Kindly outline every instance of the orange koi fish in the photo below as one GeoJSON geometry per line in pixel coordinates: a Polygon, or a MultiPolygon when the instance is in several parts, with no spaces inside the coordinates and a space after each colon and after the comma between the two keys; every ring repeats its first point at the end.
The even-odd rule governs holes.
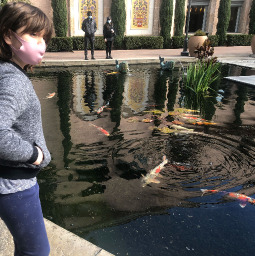
{"type": "Polygon", "coordinates": [[[174,120],[173,122],[172,120],[172,124],[181,125],[185,124],[184,123],[178,120],[174,120]]]}
{"type": "Polygon", "coordinates": [[[200,118],[195,116],[182,116],[182,118],[187,119],[191,119],[198,120],[199,119],[200,121],[200,118]]]}
{"type": "Polygon", "coordinates": [[[166,156],[163,156],[163,162],[157,166],[153,169],[145,176],[141,175],[143,176],[142,181],[142,187],[144,187],[150,183],[160,183],[160,181],[155,177],[158,177],[160,172],[168,162],[168,159],[167,161],[166,156]]]}
{"type": "Polygon", "coordinates": [[[46,97],[47,99],[52,98],[54,97],[56,93],[54,92],[52,93],[48,93],[48,95],[46,97]]]}
{"type": "Polygon", "coordinates": [[[175,164],[171,164],[172,167],[180,171],[186,171],[191,170],[191,168],[187,166],[183,165],[179,164],[181,163],[177,163],[175,164]]]}
{"type": "Polygon", "coordinates": [[[111,72],[109,73],[106,74],[108,75],[118,74],[120,72],[111,72]]]}
{"type": "Polygon", "coordinates": [[[199,121],[192,123],[195,125],[216,125],[216,123],[215,122],[203,121],[199,121]]]}
{"type": "Polygon", "coordinates": [[[110,135],[109,132],[108,132],[104,129],[91,123],[90,124],[90,125],[96,128],[104,134],[104,135],[109,136],[110,135]]]}
{"type": "Polygon", "coordinates": [[[244,208],[246,206],[247,202],[252,203],[250,204],[255,204],[255,199],[251,197],[247,196],[244,194],[243,194],[232,192],[223,191],[215,190],[201,189],[201,190],[203,194],[206,193],[222,193],[227,195],[228,197],[237,199],[241,201],[240,204],[239,204],[241,208],[244,208]]]}

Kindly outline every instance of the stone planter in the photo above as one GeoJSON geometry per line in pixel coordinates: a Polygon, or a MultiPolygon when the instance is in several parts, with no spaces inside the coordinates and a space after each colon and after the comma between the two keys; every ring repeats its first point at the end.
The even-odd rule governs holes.
{"type": "Polygon", "coordinates": [[[252,38],[251,43],[251,45],[252,53],[255,54],[255,34],[252,38]]]}
{"type": "Polygon", "coordinates": [[[191,36],[188,41],[188,45],[189,53],[191,57],[197,57],[197,54],[193,52],[196,50],[197,46],[202,46],[204,42],[207,38],[207,36],[191,36]]]}

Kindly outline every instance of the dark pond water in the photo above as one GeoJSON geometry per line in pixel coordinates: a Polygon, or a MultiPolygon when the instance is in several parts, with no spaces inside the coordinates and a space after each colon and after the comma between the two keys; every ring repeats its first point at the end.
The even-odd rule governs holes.
{"type": "MultiPolygon", "coordinates": [[[[255,90],[251,87],[222,80],[213,86],[215,91],[196,104],[181,89],[181,71],[161,72],[158,66],[130,66],[129,74],[110,74],[115,68],[104,69],[97,67],[89,69],[37,70],[31,77],[42,104],[42,112],[47,143],[52,155],[52,162],[39,176],[41,199],[45,217],[115,255],[166,255],[227,256],[253,255],[255,248],[255,205],[248,202],[246,207],[240,207],[241,200],[228,197],[226,193],[202,193],[200,189],[215,189],[222,191],[242,193],[255,198],[255,158],[255,90]],[[144,181],[150,171],[161,163],[164,155],[168,158],[168,162],[157,178],[144,181]],[[57,92],[54,97],[47,99],[47,93],[57,92]],[[199,113],[190,111],[195,106],[200,109],[199,113]],[[102,112],[98,114],[96,110],[105,105],[102,112]]],[[[248,75],[251,70],[225,65],[222,69],[222,76],[235,75],[248,75]]]]}

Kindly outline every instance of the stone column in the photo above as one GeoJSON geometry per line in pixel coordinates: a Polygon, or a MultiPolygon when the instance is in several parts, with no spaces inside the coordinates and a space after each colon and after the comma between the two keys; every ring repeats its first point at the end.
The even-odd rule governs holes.
{"type": "Polygon", "coordinates": [[[75,21],[74,17],[77,15],[79,15],[79,12],[75,11],[74,1],[72,0],[70,2],[69,0],[68,8],[69,24],[68,28],[69,32],[69,36],[74,36],[75,34],[75,21]]]}
{"type": "Polygon", "coordinates": [[[206,32],[209,32],[210,35],[212,35],[216,34],[216,30],[218,21],[218,12],[220,1],[221,0],[210,0],[210,1],[207,12],[206,27],[206,32]]]}
{"type": "Polygon", "coordinates": [[[103,19],[104,23],[106,22],[106,18],[109,16],[111,16],[111,8],[112,0],[104,0],[103,3],[103,19]]]}
{"type": "Polygon", "coordinates": [[[154,36],[158,36],[160,33],[160,19],[159,21],[160,12],[161,0],[154,0],[154,7],[153,20],[152,35],[154,36]]]}
{"type": "Polygon", "coordinates": [[[249,13],[251,8],[252,0],[244,0],[241,10],[240,15],[239,23],[238,28],[238,32],[244,34],[248,34],[249,32],[249,13]]]}

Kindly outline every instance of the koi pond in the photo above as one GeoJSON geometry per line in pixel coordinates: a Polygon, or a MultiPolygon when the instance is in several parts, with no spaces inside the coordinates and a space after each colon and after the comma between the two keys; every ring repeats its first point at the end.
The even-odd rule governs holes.
{"type": "Polygon", "coordinates": [[[155,255],[238,256],[253,255],[255,248],[255,171],[255,88],[227,81],[223,77],[234,75],[248,75],[252,70],[231,66],[221,66],[221,77],[210,94],[196,102],[182,90],[183,84],[183,68],[177,68],[173,71],[161,71],[159,65],[143,66],[130,65],[128,74],[117,74],[113,67],[46,69],[35,69],[34,74],[30,75],[42,105],[42,115],[45,135],[52,158],[50,165],[41,172],[38,178],[44,217],[115,255],[155,255]],[[167,161],[163,162],[164,155],[167,161]]]}

